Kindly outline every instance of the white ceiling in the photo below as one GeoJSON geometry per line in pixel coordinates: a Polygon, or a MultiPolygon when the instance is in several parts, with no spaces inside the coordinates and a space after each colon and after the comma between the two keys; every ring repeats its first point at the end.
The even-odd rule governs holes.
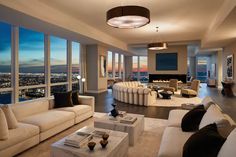
{"type": "Polygon", "coordinates": [[[123,41],[129,44],[135,44],[148,43],[156,40],[175,41],[200,40],[203,36],[205,32],[215,16],[217,11],[220,7],[224,0],[156,0],[146,0],[144,1],[138,0],[121,1],[109,0],[52,0],[39,0],[51,7],[55,8],[80,20],[100,30],[118,38],[123,41]],[[112,8],[121,5],[138,5],[143,6],[149,9],[151,14],[151,20],[150,24],[140,28],[136,29],[119,29],[110,27],[106,23],[106,11],[112,8]],[[156,26],[160,27],[159,29],[159,33],[154,32],[156,26]]]}
{"type": "Polygon", "coordinates": [[[166,41],[172,44],[188,44],[197,43],[203,47],[201,48],[218,48],[223,47],[236,39],[236,6],[236,0],[128,0],[77,0],[31,0],[29,4],[29,0],[0,0],[1,4],[24,13],[31,16],[59,26],[67,29],[99,42],[116,47],[122,50],[135,51],[139,54],[145,54],[146,44],[154,41],[161,40],[166,41]],[[106,11],[112,8],[121,5],[138,5],[143,6],[149,9],[151,14],[151,23],[141,28],[133,29],[119,29],[110,27],[106,23],[106,11]],[[155,33],[155,26],[159,26],[159,32],[155,33]]]}

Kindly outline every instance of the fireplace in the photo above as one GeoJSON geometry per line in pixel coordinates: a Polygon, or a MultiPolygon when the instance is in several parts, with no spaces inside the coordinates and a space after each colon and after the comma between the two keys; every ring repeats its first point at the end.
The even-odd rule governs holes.
{"type": "Polygon", "coordinates": [[[187,75],[185,74],[149,74],[149,83],[152,83],[154,79],[155,80],[159,80],[168,81],[171,79],[178,79],[178,81],[183,81],[181,82],[186,83],[187,77],[187,75]]]}

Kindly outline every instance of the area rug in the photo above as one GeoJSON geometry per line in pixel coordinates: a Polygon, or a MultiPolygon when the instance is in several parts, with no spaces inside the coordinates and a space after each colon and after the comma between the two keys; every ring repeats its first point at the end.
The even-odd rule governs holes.
{"type": "Polygon", "coordinates": [[[153,106],[168,107],[179,107],[182,105],[180,104],[187,103],[193,103],[197,104],[201,102],[202,99],[198,97],[187,98],[183,97],[180,95],[180,91],[177,91],[173,96],[172,94],[171,99],[167,99],[157,98],[156,103],[155,103],[149,106],[153,106]]]}
{"type": "MultiPolygon", "coordinates": [[[[158,153],[163,132],[167,124],[167,120],[151,118],[145,118],[145,122],[144,131],[142,135],[138,140],[138,141],[133,147],[129,147],[128,153],[128,157],[156,157],[158,153]]],[[[16,156],[19,157],[50,157],[50,148],[51,144],[70,134],[83,127],[87,125],[92,126],[93,126],[94,118],[91,118],[70,128],[52,137],[30,149],[16,156]]],[[[95,112],[94,117],[100,117],[107,113],[96,113],[95,112]]]]}

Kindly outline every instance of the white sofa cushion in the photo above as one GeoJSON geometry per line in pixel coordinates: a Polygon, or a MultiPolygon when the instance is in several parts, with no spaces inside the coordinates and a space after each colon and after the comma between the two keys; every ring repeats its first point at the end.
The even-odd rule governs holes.
{"type": "Polygon", "coordinates": [[[5,105],[1,106],[1,108],[5,115],[7,121],[8,129],[13,129],[17,128],[18,123],[14,114],[10,106],[8,105],[5,105]]]}
{"type": "Polygon", "coordinates": [[[190,112],[187,110],[175,109],[177,110],[171,110],[169,114],[168,121],[168,126],[173,127],[181,127],[181,125],[182,119],[187,112],[190,112]]]}
{"type": "Polygon", "coordinates": [[[183,132],[181,128],[177,127],[167,127],[164,132],[161,143],[158,155],[158,157],[182,157],[182,155],[183,147],[185,143],[188,139],[193,133],[194,132],[183,132]]]}
{"type": "Polygon", "coordinates": [[[207,111],[204,115],[200,123],[199,128],[200,129],[210,124],[215,123],[217,124],[217,127],[219,132],[223,137],[227,137],[230,132],[232,131],[232,127],[229,121],[219,109],[216,105],[211,105],[207,110],[207,111]]]}
{"type": "Polygon", "coordinates": [[[36,126],[30,124],[20,123],[19,121],[18,126],[16,129],[13,129],[9,130],[9,137],[8,139],[4,141],[0,141],[0,150],[2,150],[14,145],[15,145],[32,137],[39,134],[39,128],[36,126]]]}
{"type": "Polygon", "coordinates": [[[92,107],[88,105],[75,105],[74,107],[70,107],[60,108],[57,110],[61,110],[65,111],[74,112],[77,116],[80,115],[81,115],[88,112],[92,111],[92,107]]]}
{"type": "Polygon", "coordinates": [[[227,138],[225,142],[221,148],[219,152],[217,157],[235,157],[236,155],[236,148],[235,150],[236,142],[236,129],[234,129],[227,138]]]}
{"type": "Polygon", "coordinates": [[[27,117],[21,120],[21,122],[22,122],[34,125],[39,126],[40,130],[40,132],[43,132],[48,130],[74,118],[75,118],[75,114],[71,112],[56,110],[50,110],[46,112],[44,112],[30,116],[27,117]]]}
{"type": "Polygon", "coordinates": [[[38,113],[44,112],[49,110],[49,103],[48,99],[37,99],[37,100],[25,102],[17,104],[15,104],[11,106],[14,114],[15,114],[16,117],[18,121],[19,121],[25,118],[26,117],[37,114],[38,113]]]}
{"type": "Polygon", "coordinates": [[[5,115],[2,109],[0,107],[0,141],[3,140],[7,140],[9,136],[9,134],[7,122],[5,115]]]}

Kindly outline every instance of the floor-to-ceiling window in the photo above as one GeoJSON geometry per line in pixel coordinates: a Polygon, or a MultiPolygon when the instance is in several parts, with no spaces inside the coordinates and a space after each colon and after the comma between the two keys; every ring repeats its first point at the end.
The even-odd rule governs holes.
{"type": "Polygon", "coordinates": [[[148,82],[148,77],[150,76],[148,76],[147,61],[147,56],[140,56],[139,58],[139,62],[140,66],[139,64],[140,79],[141,82],[148,82]]]}
{"type": "Polygon", "coordinates": [[[44,55],[44,34],[40,32],[38,32],[20,27],[19,30],[19,87],[19,101],[23,101],[27,100],[32,99],[43,97],[45,96],[45,82],[44,55]]]}
{"type": "Polygon", "coordinates": [[[80,85],[78,81],[79,81],[77,77],[78,76],[80,75],[80,44],[77,42],[72,42],[72,90],[78,90],[80,89],[80,85]]]}
{"type": "Polygon", "coordinates": [[[51,45],[50,51],[51,53],[50,59],[51,65],[51,95],[55,92],[63,92],[67,90],[67,84],[68,86],[67,79],[67,41],[64,39],[58,37],[52,36],[50,37],[51,45]]]}
{"type": "Polygon", "coordinates": [[[113,71],[112,68],[113,70],[112,65],[113,67],[112,60],[113,60],[112,57],[113,53],[110,51],[108,51],[107,64],[108,78],[112,78],[113,76],[113,71]]]}
{"type": "Polygon", "coordinates": [[[120,78],[121,76],[121,79],[124,79],[124,55],[121,55],[120,68],[121,74],[120,78]]]}
{"type": "Polygon", "coordinates": [[[202,82],[206,82],[207,80],[207,57],[197,57],[197,71],[196,69],[197,73],[197,79],[201,81],[202,82]]]}
{"type": "Polygon", "coordinates": [[[119,77],[119,54],[117,53],[115,53],[115,77],[119,77]]]}
{"type": "Polygon", "coordinates": [[[131,79],[136,81],[136,80],[140,81],[144,83],[148,82],[149,78],[147,66],[147,56],[133,56],[132,59],[132,74],[131,79]]]}
{"type": "Polygon", "coordinates": [[[138,80],[138,56],[133,56],[132,59],[132,80],[138,80]]]}
{"type": "Polygon", "coordinates": [[[61,38],[54,36],[45,35],[43,32],[39,32],[35,30],[0,22],[0,98],[0,104],[16,103],[20,101],[24,101],[43,97],[52,95],[55,92],[60,92],[69,90],[77,90],[79,89],[77,76],[80,75],[80,43],[61,38]],[[46,53],[48,49],[50,53],[46,53]]]}
{"type": "Polygon", "coordinates": [[[11,103],[12,96],[12,92],[11,73],[11,25],[10,25],[6,23],[0,22],[0,63],[0,104],[6,104],[11,103]]]}

